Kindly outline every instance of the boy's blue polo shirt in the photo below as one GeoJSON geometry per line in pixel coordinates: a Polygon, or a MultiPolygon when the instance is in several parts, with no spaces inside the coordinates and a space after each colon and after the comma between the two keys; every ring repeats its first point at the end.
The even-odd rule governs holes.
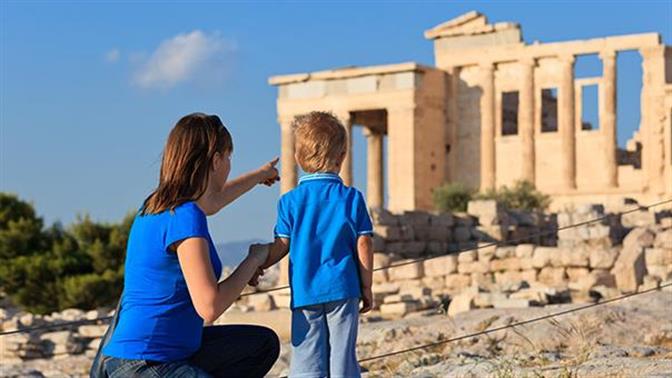
{"type": "Polygon", "coordinates": [[[372,235],[372,225],[363,196],[357,189],[345,186],[339,176],[333,173],[316,173],[306,175],[301,178],[297,187],[281,197],[278,203],[277,221],[274,233],[276,237],[290,239],[289,266],[289,278],[292,291],[292,309],[300,307],[361,296],[358,259],[357,254],[357,238],[362,235],[372,235]]]}

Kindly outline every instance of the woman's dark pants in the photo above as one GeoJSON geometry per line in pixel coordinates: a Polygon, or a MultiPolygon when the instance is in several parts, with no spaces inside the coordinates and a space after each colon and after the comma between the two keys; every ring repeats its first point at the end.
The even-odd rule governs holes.
{"type": "Polygon", "coordinates": [[[142,360],[128,360],[109,357],[105,359],[105,371],[110,378],[133,377],[149,377],[153,378],[170,377],[208,378],[213,377],[263,377],[271,368],[278,357],[280,348],[277,335],[271,330],[265,327],[250,325],[224,325],[204,327],[201,347],[190,359],[172,362],[157,362],[142,360]]]}

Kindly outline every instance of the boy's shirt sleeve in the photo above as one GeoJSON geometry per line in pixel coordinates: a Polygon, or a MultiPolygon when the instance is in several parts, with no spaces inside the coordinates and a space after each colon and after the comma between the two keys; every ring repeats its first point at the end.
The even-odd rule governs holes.
{"type": "Polygon", "coordinates": [[[274,228],[274,238],[281,238],[290,239],[291,237],[292,230],[289,211],[289,206],[286,205],[284,198],[282,198],[278,201],[277,212],[277,219],[276,224],[274,228]]]}
{"type": "Polygon", "coordinates": [[[361,193],[358,193],[357,197],[356,210],[356,230],[358,236],[373,236],[373,228],[371,220],[366,203],[361,193]]]}

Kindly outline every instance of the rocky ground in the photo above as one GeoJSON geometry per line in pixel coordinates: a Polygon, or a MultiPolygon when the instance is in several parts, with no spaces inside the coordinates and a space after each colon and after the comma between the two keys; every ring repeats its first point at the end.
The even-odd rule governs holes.
{"type": "MultiPolygon", "coordinates": [[[[444,344],[362,364],[368,377],[644,377],[672,377],[672,290],[640,295],[614,303],[556,318],[444,344]]],[[[523,309],[481,309],[451,317],[432,311],[412,314],[403,319],[382,320],[372,313],[362,324],[360,332],[359,357],[363,358],[457,337],[578,306],[576,303],[523,309]]],[[[0,377],[70,377],[85,376],[91,359],[82,355],[53,360],[34,360],[0,367],[0,377]]],[[[287,373],[290,349],[285,342],[281,356],[269,376],[281,376],[287,373]]],[[[255,313],[246,313],[250,318],[255,313]]]]}

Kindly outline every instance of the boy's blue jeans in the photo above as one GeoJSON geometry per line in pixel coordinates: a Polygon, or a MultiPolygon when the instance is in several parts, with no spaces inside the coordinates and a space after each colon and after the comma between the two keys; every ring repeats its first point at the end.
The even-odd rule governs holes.
{"type": "Polygon", "coordinates": [[[292,353],[290,371],[290,378],[316,378],[320,377],[343,378],[360,377],[360,369],[357,359],[356,352],[359,312],[359,298],[351,298],[343,300],[303,307],[292,310],[292,353]]]}
{"type": "Polygon", "coordinates": [[[279,341],[277,335],[271,330],[265,327],[250,325],[224,325],[204,327],[201,347],[189,360],[160,363],[144,360],[133,360],[105,357],[104,367],[108,377],[113,378],[139,377],[146,378],[182,377],[187,378],[238,377],[262,377],[271,369],[279,354],[279,341]]]}

